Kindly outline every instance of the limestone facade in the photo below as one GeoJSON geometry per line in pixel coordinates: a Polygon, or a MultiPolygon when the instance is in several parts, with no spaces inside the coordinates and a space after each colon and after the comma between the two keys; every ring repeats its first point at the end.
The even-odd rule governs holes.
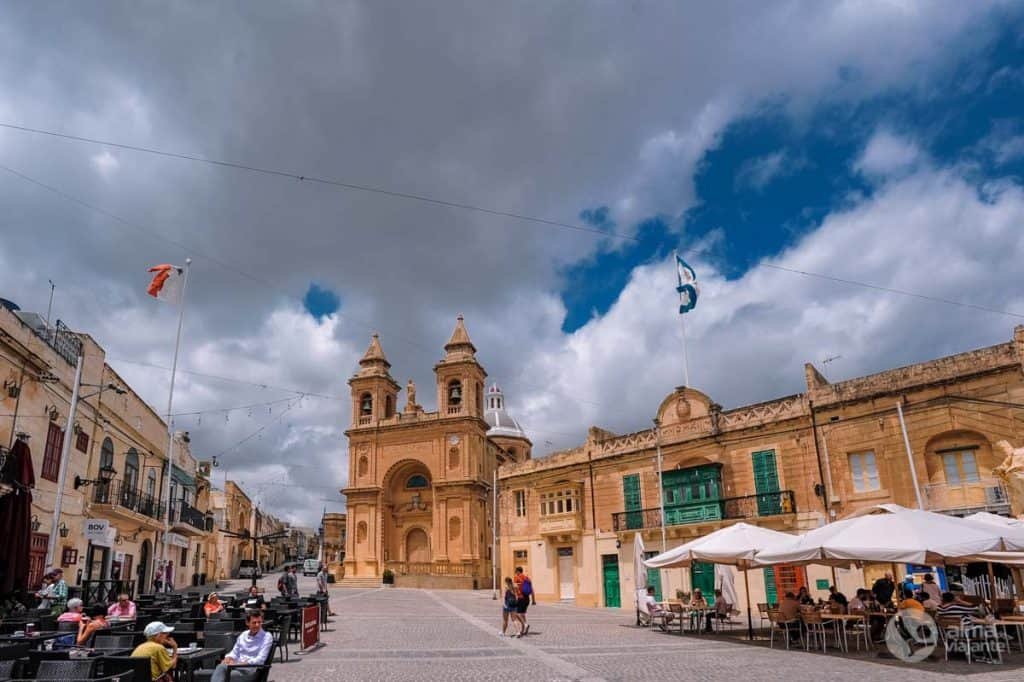
{"type": "Polygon", "coordinates": [[[353,409],[350,428],[346,432],[349,443],[349,484],[343,491],[347,500],[344,580],[380,579],[387,568],[395,575],[396,584],[412,586],[465,587],[489,585],[492,578],[492,486],[497,466],[530,455],[530,440],[511,431],[491,439],[485,388],[486,372],[477,360],[474,347],[460,315],[442,358],[435,366],[437,411],[427,412],[416,401],[416,386],[408,382],[405,408],[398,410],[399,385],[393,378],[378,337],[374,335],[355,375],[350,380],[353,409]]]}
{"type": "MultiPolygon", "coordinates": [[[[1024,327],[1018,327],[1009,342],[944,358],[831,384],[811,365],[805,366],[807,392],[726,410],[700,391],[685,387],[676,389],[653,411],[656,427],[620,436],[594,426],[581,446],[545,457],[504,464],[499,470],[500,567],[503,577],[521,564],[531,576],[539,601],[573,600],[579,605],[633,607],[633,541],[639,532],[651,553],[672,547],[739,520],[797,534],[868,505],[887,502],[923,508],[960,515],[980,510],[1009,514],[1008,490],[993,472],[1004,458],[993,446],[1002,439],[1018,447],[1024,443],[1024,327]],[[903,409],[913,464],[911,468],[896,405],[903,409]],[[661,530],[661,496],[665,496],[665,538],[661,530]],[[663,462],[660,482],[657,463],[659,451],[663,462]]],[[[833,580],[829,569],[780,567],[750,573],[751,602],[763,601],[805,583],[815,596],[827,596],[821,586],[833,580]]],[[[714,580],[711,566],[665,571],[651,575],[666,599],[699,585],[706,593],[714,580]]],[[[848,594],[890,566],[838,572],[835,578],[848,594]]],[[[742,578],[737,587],[743,599],[742,578]]]]}

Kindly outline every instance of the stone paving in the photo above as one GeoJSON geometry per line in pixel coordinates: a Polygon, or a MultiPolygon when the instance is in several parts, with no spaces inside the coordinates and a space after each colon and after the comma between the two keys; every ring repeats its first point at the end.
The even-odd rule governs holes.
{"type": "MultiPolygon", "coordinates": [[[[543,604],[529,609],[530,635],[521,639],[499,637],[500,607],[488,591],[433,591],[402,589],[331,589],[332,608],[339,614],[321,635],[324,648],[273,666],[271,679],[279,682],[337,680],[608,680],[808,680],[834,682],[876,680],[951,680],[960,676],[985,675],[985,681],[1020,680],[1024,654],[1015,653],[1001,666],[958,662],[914,664],[879,659],[874,653],[847,656],[768,649],[765,644],[750,644],[721,637],[679,636],[634,627],[631,612],[543,604]]],[[[313,591],[312,578],[301,580],[302,593],[313,591]]],[[[272,591],[276,576],[269,576],[262,583],[272,591]]]]}

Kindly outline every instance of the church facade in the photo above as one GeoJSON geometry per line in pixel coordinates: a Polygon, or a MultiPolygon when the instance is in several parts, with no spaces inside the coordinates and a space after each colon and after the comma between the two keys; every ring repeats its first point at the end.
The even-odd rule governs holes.
{"type": "Polygon", "coordinates": [[[432,587],[490,587],[492,578],[493,486],[498,466],[530,458],[531,442],[503,409],[503,397],[495,385],[485,390],[486,372],[476,358],[476,351],[460,315],[441,361],[434,366],[437,411],[426,412],[416,400],[416,386],[409,380],[403,409],[397,408],[401,386],[391,377],[389,364],[376,334],[359,364],[359,369],[349,382],[352,396],[351,426],[346,432],[349,442],[349,485],[343,491],[347,500],[344,584],[379,583],[386,569],[393,574],[397,585],[432,587]]]}

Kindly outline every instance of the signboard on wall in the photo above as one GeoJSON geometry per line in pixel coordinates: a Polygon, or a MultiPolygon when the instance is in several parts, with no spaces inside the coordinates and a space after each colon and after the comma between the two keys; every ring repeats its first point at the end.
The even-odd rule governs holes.
{"type": "Polygon", "coordinates": [[[99,519],[86,519],[84,526],[84,533],[87,540],[95,544],[105,544],[108,532],[109,524],[109,520],[99,519]]]}
{"type": "Polygon", "coordinates": [[[188,539],[175,533],[165,533],[165,540],[169,545],[184,548],[189,548],[189,543],[188,539]]]}

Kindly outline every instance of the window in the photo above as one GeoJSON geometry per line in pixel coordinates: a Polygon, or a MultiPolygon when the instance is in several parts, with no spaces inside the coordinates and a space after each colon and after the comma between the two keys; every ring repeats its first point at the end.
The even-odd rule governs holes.
{"type": "Polygon", "coordinates": [[[521,561],[525,562],[528,557],[528,550],[514,550],[514,560],[518,562],[521,561]]]}
{"type": "Polygon", "coordinates": [[[975,454],[974,450],[966,450],[962,451],[953,451],[940,453],[946,478],[947,484],[958,484],[976,482],[980,481],[975,454]]]}
{"type": "Polygon", "coordinates": [[[147,476],[146,494],[148,495],[150,499],[155,499],[156,481],[156,474],[153,469],[149,469],[147,476]]]}
{"type": "Polygon", "coordinates": [[[572,513],[579,510],[576,490],[562,490],[562,491],[543,493],[541,496],[541,515],[544,516],[558,514],[572,513]]]}
{"type": "Polygon", "coordinates": [[[130,490],[136,490],[139,483],[138,474],[139,468],[138,455],[135,448],[129,448],[125,461],[125,469],[123,478],[125,486],[130,490]]]}
{"type": "Polygon", "coordinates": [[[858,493],[879,490],[880,486],[876,463],[875,454],[871,451],[862,453],[850,453],[849,458],[849,464],[853,483],[854,491],[858,493]]]}
{"type": "Polygon", "coordinates": [[[180,565],[183,567],[187,566],[187,560],[188,548],[181,548],[180,553],[180,565]]]}
{"type": "Polygon", "coordinates": [[[63,440],[64,436],[63,432],[56,423],[50,421],[45,448],[41,474],[42,478],[55,482],[58,480],[61,452],[63,445],[63,440]]]}
{"type": "Polygon", "coordinates": [[[364,393],[360,398],[360,416],[368,416],[372,415],[372,397],[370,393],[364,393]]]}
{"type": "Polygon", "coordinates": [[[83,431],[79,431],[76,436],[75,446],[77,450],[83,453],[88,453],[89,436],[83,431]]]}
{"type": "Polygon", "coordinates": [[[514,492],[515,504],[515,515],[518,517],[526,517],[526,496],[524,490],[517,490],[514,492]]]}
{"type": "Polygon", "coordinates": [[[429,487],[429,483],[426,477],[421,474],[414,474],[408,478],[405,487],[408,489],[420,489],[429,487]]]}
{"type": "Polygon", "coordinates": [[[75,548],[65,546],[62,550],[61,561],[61,566],[70,566],[78,563],[78,550],[75,548]]]}
{"type": "Polygon", "coordinates": [[[394,405],[394,398],[390,395],[385,396],[385,418],[389,418],[393,416],[394,410],[393,403],[394,405]]]}

